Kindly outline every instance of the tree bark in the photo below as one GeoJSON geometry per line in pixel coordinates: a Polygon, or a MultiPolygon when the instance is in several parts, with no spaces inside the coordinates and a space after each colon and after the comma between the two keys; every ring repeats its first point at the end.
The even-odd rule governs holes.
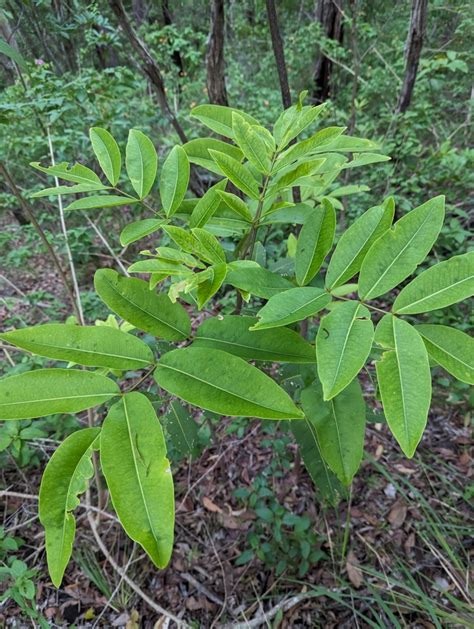
{"type": "MultiPolygon", "coordinates": [[[[320,22],[325,36],[342,44],[343,33],[342,10],[343,0],[337,3],[333,0],[318,0],[315,19],[320,22]]],[[[313,98],[318,103],[324,102],[330,96],[331,87],[332,61],[325,55],[321,52],[316,61],[313,77],[313,98]]]]}
{"type": "Polygon", "coordinates": [[[228,106],[228,101],[225,78],[225,64],[224,49],[225,25],[224,0],[211,0],[210,11],[210,27],[206,57],[207,79],[207,89],[210,103],[228,106]]]}
{"type": "Polygon", "coordinates": [[[125,11],[121,0],[109,0],[109,4],[117,19],[120,26],[140,60],[142,69],[144,73],[148,78],[156,93],[160,107],[183,143],[187,142],[187,137],[184,131],[169,105],[165,90],[163,78],[158,64],[152,56],[145,44],[139,38],[133,28],[125,11]]]}
{"type": "Polygon", "coordinates": [[[415,83],[426,29],[427,13],[427,8],[428,0],[413,0],[412,4],[409,29],[405,47],[405,74],[396,109],[396,113],[404,113],[408,108],[412,98],[415,83]]]}
{"type": "MultiPolygon", "coordinates": [[[[173,23],[173,19],[172,14],[170,10],[168,0],[162,0],[161,4],[163,17],[163,21],[165,26],[171,26],[173,23]]],[[[180,53],[177,49],[173,51],[172,56],[173,62],[176,66],[181,77],[185,75],[185,70],[183,61],[180,53]]]]}
{"type": "Polygon", "coordinates": [[[274,0],[266,0],[266,4],[268,20],[271,36],[272,43],[279,79],[281,93],[283,105],[285,109],[291,106],[291,95],[289,85],[288,76],[284,53],[283,43],[279,27],[277,14],[274,0]]]}

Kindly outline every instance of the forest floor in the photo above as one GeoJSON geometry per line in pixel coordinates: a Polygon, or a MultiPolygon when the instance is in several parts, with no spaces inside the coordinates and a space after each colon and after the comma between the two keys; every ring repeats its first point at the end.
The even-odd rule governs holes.
{"type": "MultiPolygon", "coordinates": [[[[39,466],[22,468],[11,457],[1,470],[3,526],[7,533],[25,540],[15,555],[36,570],[36,607],[50,626],[103,627],[168,627],[168,618],[157,611],[156,605],[195,627],[417,627],[474,626],[470,595],[469,558],[472,551],[472,512],[468,506],[473,494],[472,443],[469,430],[469,415],[466,400],[449,399],[449,388],[436,390],[428,426],[415,458],[407,461],[383,424],[368,424],[364,463],[354,482],[349,500],[343,500],[337,508],[320,508],[311,481],[282,430],[268,434],[260,421],[240,422],[236,433],[229,418],[214,426],[214,440],[194,462],[182,462],[175,474],[176,498],[176,538],[172,560],[167,570],[157,571],[120,529],[108,504],[103,507],[104,514],[93,513],[108,557],[99,548],[84,509],[78,509],[75,550],[61,589],[55,590],[47,576],[43,532],[37,517],[37,499],[43,462],[39,466]],[[263,488],[270,512],[283,505],[285,512],[310,519],[310,529],[297,535],[290,516],[281,527],[301,550],[306,536],[319,557],[304,575],[297,575],[306,551],[302,550],[291,563],[274,533],[274,524],[250,507],[256,487],[263,488]],[[263,561],[256,557],[240,566],[237,559],[250,548],[250,539],[257,539],[263,561]],[[113,567],[110,559],[126,569],[127,583],[113,567]],[[236,497],[235,490],[247,489],[246,499],[236,497]]],[[[66,299],[48,262],[38,253],[30,254],[27,267],[8,268],[8,282],[0,283],[0,319],[37,322],[61,317],[67,309],[50,301],[53,294],[60,305],[66,299]],[[33,290],[38,296],[34,310],[26,297],[33,290]]],[[[0,604],[0,626],[32,627],[12,600],[0,604]]],[[[56,445],[44,440],[34,445],[49,457],[56,445]]],[[[92,495],[92,504],[97,505],[97,495],[92,495]]]]}

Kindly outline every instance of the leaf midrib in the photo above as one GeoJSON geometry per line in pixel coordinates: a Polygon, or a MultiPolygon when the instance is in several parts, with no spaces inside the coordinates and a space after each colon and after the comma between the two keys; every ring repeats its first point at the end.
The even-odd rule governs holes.
{"type": "Polygon", "coordinates": [[[240,394],[235,393],[199,377],[194,374],[188,372],[166,364],[162,363],[158,363],[158,367],[169,369],[176,372],[181,374],[187,377],[198,381],[212,388],[214,388],[238,400],[242,400],[251,404],[259,408],[281,414],[285,412],[272,407],[264,405],[240,394]]]}
{"type": "Polygon", "coordinates": [[[170,323],[166,322],[147,310],[145,310],[139,305],[135,302],[130,299],[125,295],[123,293],[119,292],[115,285],[112,283],[105,277],[104,280],[108,285],[115,293],[117,295],[125,301],[138,309],[146,315],[150,317],[166,327],[167,327],[181,334],[186,337],[188,333],[174,326],[170,323]]]}
{"type": "MultiPolygon", "coordinates": [[[[413,241],[424,226],[428,219],[432,215],[430,211],[423,220],[423,221],[405,245],[399,252],[386,268],[375,283],[374,283],[369,291],[365,294],[364,298],[369,299],[372,294],[373,294],[377,287],[401,256],[407,248],[413,241]]],[[[394,235],[396,234],[395,229],[392,233],[394,235]]],[[[380,239],[375,242],[379,243],[380,239]]]]}
{"type": "Polygon", "coordinates": [[[124,411],[128,435],[132,454],[132,458],[137,481],[142,499],[150,529],[154,539],[156,546],[157,555],[159,556],[160,554],[158,547],[157,541],[159,537],[155,530],[153,520],[150,513],[144,491],[139,471],[132,434],[129,415],[127,407],[127,401],[124,396],[123,401],[124,411]]]}
{"type": "Polygon", "coordinates": [[[234,342],[224,339],[223,339],[201,335],[200,336],[196,336],[196,340],[202,339],[203,340],[226,344],[233,346],[240,347],[247,349],[255,350],[264,353],[274,354],[275,356],[284,355],[297,358],[301,358],[303,354],[294,354],[288,351],[276,352],[277,351],[267,350],[251,345],[247,345],[241,342],[234,342]]]}
{"type": "Polygon", "coordinates": [[[10,402],[6,403],[0,402],[0,407],[10,406],[33,403],[38,402],[50,402],[62,400],[73,400],[87,398],[107,397],[111,397],[119,394],[119,390],[115,392],[105,393],[93,393],[81,395],[72,395],[59,397],[49,398],[42,398],[26,400],[23,400],[15,402],[10,402]]]}
{"type": "Polygon", "coordinates": [[[59,349],[63,349],[67,351],[85,354],[117,358],[123,358],[130,361],[136,362],[140,362],[146,364],[151,364],[151,361],[147,361],[143,359],[133,357],[125,355],[117,354],[101,351],[101,352],[78,348],[69,347],[62,345],[57,345],[49,343],[29,341],[29,344],[38,348],[44,347],[47,348],[59,349]]]}
{"type": "Polygon", "coordinates": [[[445,287],[408,304],[399,309],[395,311],[402,314],[409,308],[411,308],[424,301],[427,301],[434,297],[459,285],[470,281],[474,278],[474,274],[445,287]]]}

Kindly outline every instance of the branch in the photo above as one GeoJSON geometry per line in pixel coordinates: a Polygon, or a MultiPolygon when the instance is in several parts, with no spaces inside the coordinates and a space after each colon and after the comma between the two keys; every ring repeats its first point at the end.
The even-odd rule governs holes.
{"type": "Polygon", "coordinates": [[[291,95],[289,85],[288,76],[284,53],[283,43],[279,27],[277,14],[274,0],[266,0],[267,13],[272,43],[279,79],[281,93],[283,105],[285,109],[291,106],[291,95]]]}

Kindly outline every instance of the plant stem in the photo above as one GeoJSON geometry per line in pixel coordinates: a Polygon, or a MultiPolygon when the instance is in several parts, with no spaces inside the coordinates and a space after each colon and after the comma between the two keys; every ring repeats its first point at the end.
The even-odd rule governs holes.
{"type": "MultiPolygon", "coordinates": [[[[67,229],[65,221],[64,211],[61,194],[57,196],[61,228],[63,234],[73,287],[75,295],[76,305],[76,310],[78,314],[78,318],[81,325],[85,325],[85,322],[82,307],[78,282],[71,250],[69,244],[67,229]]],[[[49,127],[47,127],[47,136],[51,160],[52,166],[55,166],[55,161],[51,135],[49,127]]],[[[59,187],[59,181],[57,177],[54,177],[55,185],[59,187]]]]}

